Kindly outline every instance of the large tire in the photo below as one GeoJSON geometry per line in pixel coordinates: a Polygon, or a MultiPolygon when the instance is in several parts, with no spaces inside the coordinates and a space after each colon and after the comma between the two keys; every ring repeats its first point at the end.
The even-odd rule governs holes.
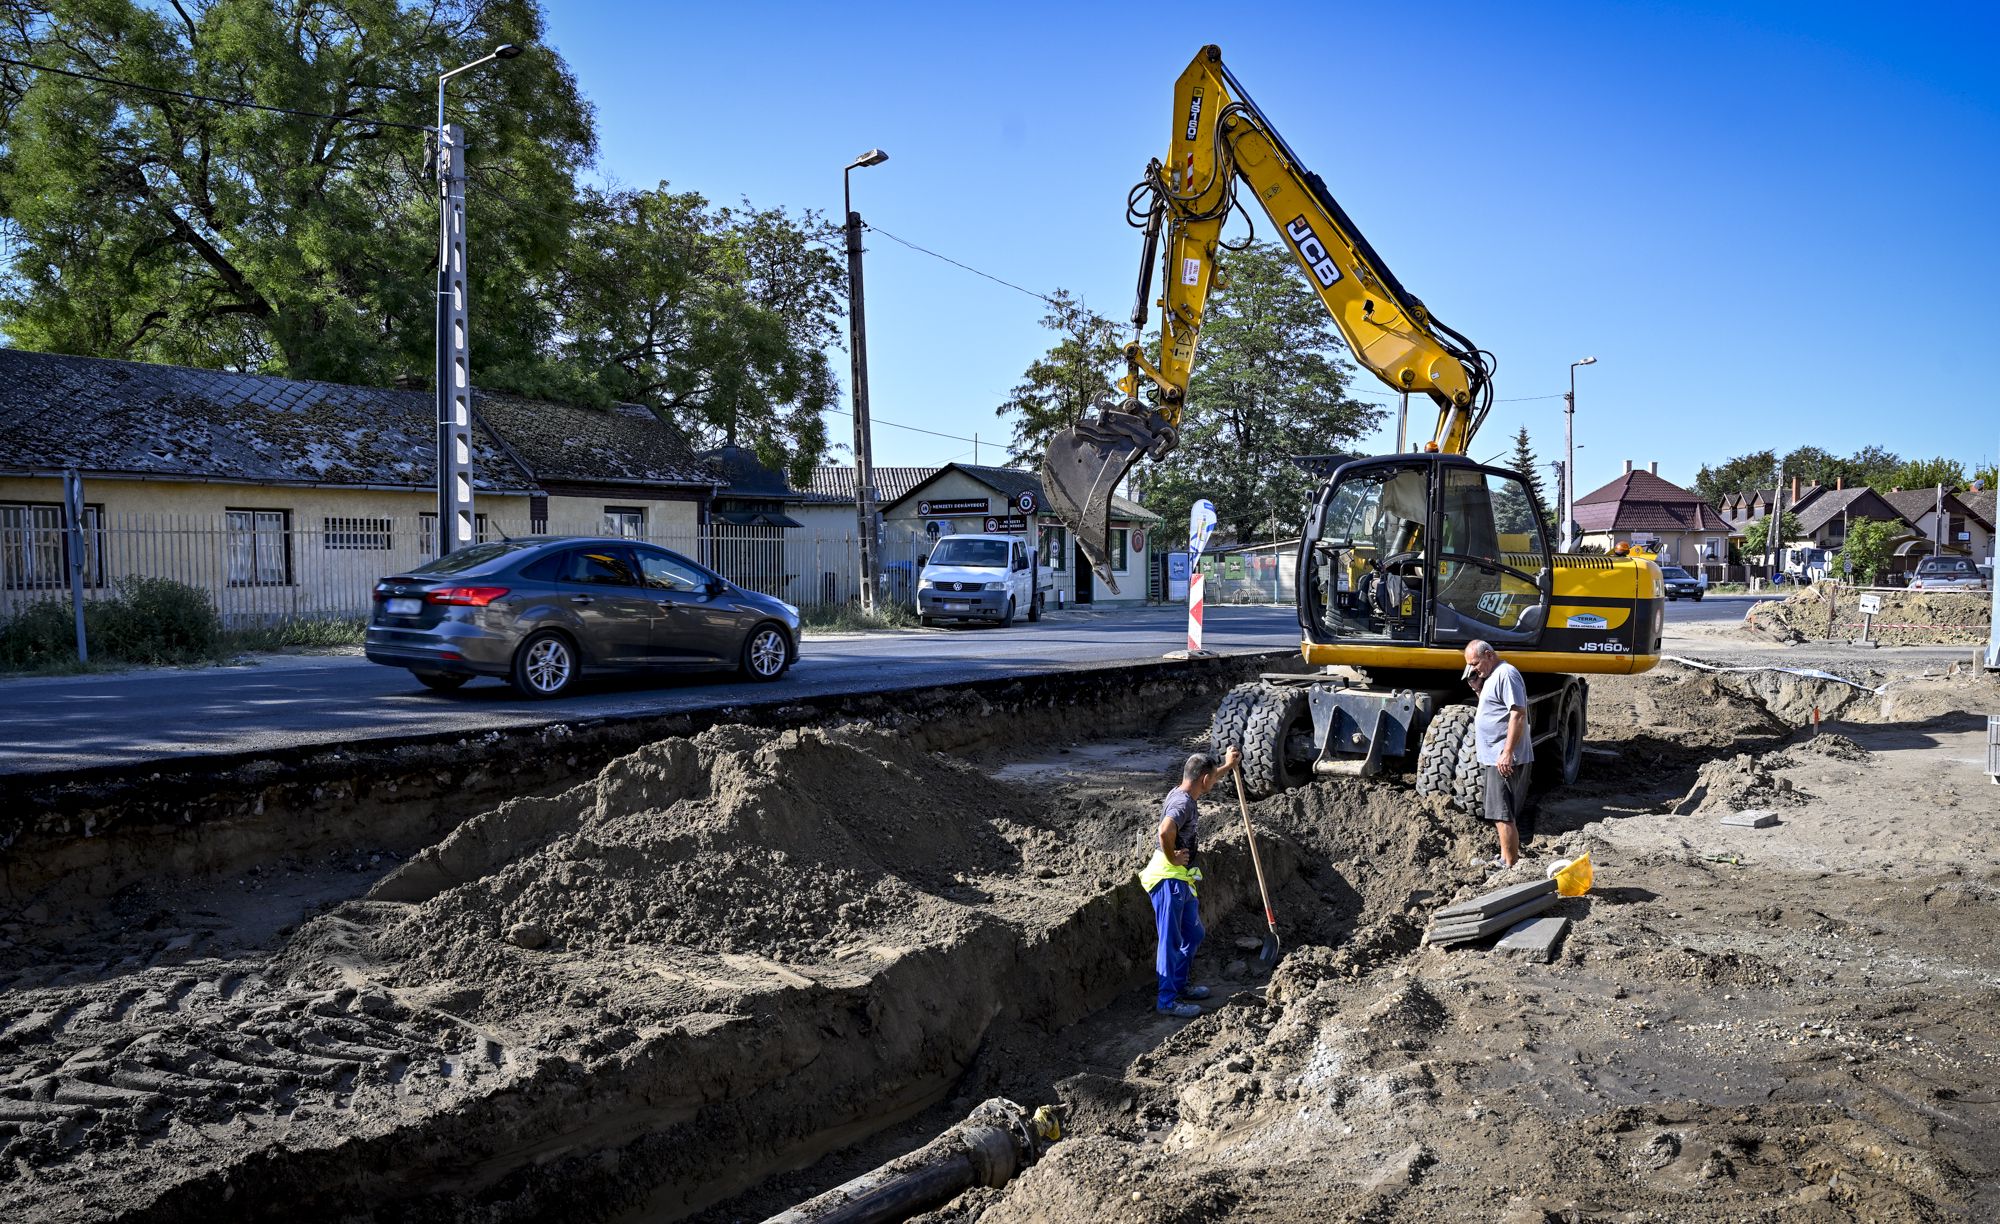
{"type": "Polygon", "coordinates": [[[1010,628],[1014,624],[1016,613],[1016,600],[1010,595],[1008,601],[1006,611],[1002,618],[998,621],[998,628],[1010,628]]]}
{"type": "Polygon", "coordinates": [[[1580,684],[1564,694],[1558,717],[1559,734],[1553,742],[1546,745],[1549,750],[1546,756],[1538,755],[1534,764],[1535,779],[1540,788],[1549,789],[1574,784],[1580,771],[1587,713],[1585,691],[1580,684]]]}
{"type": "Polygon", "coordinates": [[[1031,603],[1027,618],[1030,623],[1038,623],[1042,616],[1044,598],[1042,593],[1038,592],[1031,597],[1031,603]]]}
{"type": "Polygon", "coordinates": [[[1426,729],[1419,750],[1417,789],[1419,795],[1440,794],[1447,796],[1454,807],[1469,814],[1478,812],[1481,801],[1481,775],[1473,726],[1477,708],[1464,704],[1454,704],[1436,712],[1426,729]]]}
{"type": "Polygon", "coordinates": [[[1287,750],[1299,732],[1310,728],[1310,710],[1307,692],[1297,687],[1258,683],[1237,686],[1226,697],[1211,723],[1211,745],[1219,752],[1235,746],[1242,754],[1243,783],[1250,798],[1262,798],[1303,784],[1310,780],[1310,758],[1287,750]]]}

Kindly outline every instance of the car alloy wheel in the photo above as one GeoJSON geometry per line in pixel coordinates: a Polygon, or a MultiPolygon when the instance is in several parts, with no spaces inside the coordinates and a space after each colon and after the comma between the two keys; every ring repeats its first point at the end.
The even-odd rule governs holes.
{"type": "Polygon", "coordinates": [[[559,637],[547,636],[530,643],[522,670],[529,686],[540,695],[555,695],[568,686],[575,670],[573,655],[567,644],[559,637]]]}
{"type": "Polygon", "coordinates": [[[775,679],[785,670],[788,651],[784,636],[777,628],[766,625],[754,632],[746,647],[746,660],[749,671],[759,679],[775,679]]]}

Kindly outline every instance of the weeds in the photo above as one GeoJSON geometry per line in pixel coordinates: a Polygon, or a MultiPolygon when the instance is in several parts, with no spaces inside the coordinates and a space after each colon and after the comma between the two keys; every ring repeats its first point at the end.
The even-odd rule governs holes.
{"type": "Polygon", "coordinates": [[[802,633],[812,635],[851,633],[918,627],[918,620],[914,609],[895,603],[886,603],[878,606],[874,613],[866,613],[856,603],[804,608],[801,612],[802,633]]]}
{"type": "Polygon", "coordinates": [[[359,618],[286,621],[273,625],[225,631],[207,595],[197,588],[161,578],[130,577],[117,580],[113,594],[84,602],[84,618],[91,663],[84,665],[77,661],[73,605],[67,600],[45,599],[26,606],[0,627],[0,671],[37,675],[61,675],[145,665],[194,665],[227,661],[242,652],[359,645],[364,638],[365,622],[359,618]]]}

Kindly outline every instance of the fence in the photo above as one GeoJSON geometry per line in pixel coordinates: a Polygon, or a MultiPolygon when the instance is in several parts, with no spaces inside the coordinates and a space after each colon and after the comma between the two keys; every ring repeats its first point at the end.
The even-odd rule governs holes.
{"type": "MultiPolygon", "coordinates": [[[[232,511],[222,515],[135,514],[106,516],[93,509],[85,518],[85,598],[114,596],[119,578],[162,577],[205,591],[227,627],[368,616],[377,580],[413,570],[435,556],[435,516],[317,518],[309,522],[281,511],[232,511]]],[[[816,535],[792,528],[718,525],[627,536],[689,556],[743,587],[810,608],[849,604],[856,599],[859,558],[853,535],[816,535]]],[[[30,507],[0,518],[0,620],[37,601],[69,599],[69,537],[57,507],[30,507]]],[[[879,568],[882,599],[912,604],[916,586],[916,541],[883,540],[879,568]]],[[[493,540],[531,534],[604,535],[603,524],[513,524],[479,518],[480,539],[493,540]]]]}

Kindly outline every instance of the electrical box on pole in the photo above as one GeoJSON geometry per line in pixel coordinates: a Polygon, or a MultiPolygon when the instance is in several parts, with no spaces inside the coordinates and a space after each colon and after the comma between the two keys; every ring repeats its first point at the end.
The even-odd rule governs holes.
{"type": "Polygon", "coordinates": [[[460,124],[442,126],[437,160],[440,197],[440,236],[437,287],[436,440],[439,556],[474,541],[471,403],[467,317],[464,130],[460,124]]]}

